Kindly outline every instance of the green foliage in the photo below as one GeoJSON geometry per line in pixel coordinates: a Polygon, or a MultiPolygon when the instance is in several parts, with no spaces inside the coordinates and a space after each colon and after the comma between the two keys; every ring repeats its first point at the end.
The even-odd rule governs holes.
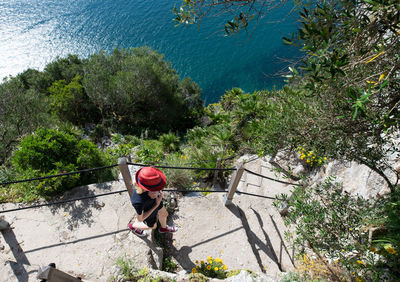
{"type": "Polygon", "coordinates": [[[131,155],[133,151],[134,146],[130,144],[120,144],[111,148],[107,148],[106,150],[112,157],[114,163],[118,161],[118,158],[123,157],[127,157],[131,155]]]}
{"type": "MultiPolygon", "coordinates": [[[[194,175],[192,170],[178,169],[163,169],[166,176],[167,182],[168,187],[176,188],[177,189],[188,190],[192,189],[194,175]]],[[[170,166],[184,167],[190,165],[187,165],[187,155],[182,155],[178,153],[174,153],[166,156],[164,160],[167,165],[170,166]]]]}
{"type": "Polygon", "coordinates": [[[101,113],[102,123],[125,133],[131,133],[138,134],[145,129],[161,132],[167,132],[171,130],[182,130],[193,125],[199,117],[197,109],[201,106],[200,91],[197,85],[189,80],[180,83],[178,75],[168,62],[164,61],[164,56],[146,47],[127,50],[117,48],[109,56],[102,52],[92,55],[85,65],[83,85],[89,98],[96,106],[101,113]]]}
{"type": "MultiPolygon", "coordinates": [[[[116,262],[116,264],[120,269],[122,273],[123,277],[122,276],[123,281],[127,281],[148,282],[172,282],[173,280],[167,278],[157,277],[153,277],[150,273],[149,275],[149,270],[146,268],[139,269],[134,266],[132,261],[128,259],[124,258],[119,258],[116,262]]],[[[112,280],[115,281],[117,280],[112,280]]]]}
{"type": "Polygon", "coordinates": [[[163,134],[159,136],[159,140],[162,144],[163,150],[166,152],[175,152],[179,149],[180,141],[179,137],[174,134],[170,132],[171,133],[165,134],[163,134]]]}
{"type": "Polygon", "coordinates": [[[391,139],[399,128],[399,121],[400,82],[397,67],[400,59],[398,52],[400,45],[398,29],[400,10],[398,1],[367,1],[362,5],[353,1],[331,1],[315,5],[305,6],[301,15],[301,27],[296,35],[292,37],[293,42],[301,46],[306,55],[298,70],[293,69],[288,79],[295,87],[311,97],[318,113],[317,117],[303,136],[304,146],[317,148],[322,152],[336,159],[354,160],[371,168],[384,178],[393,191],[394,185],[389,178],[388,171],[396,174],[386,156],[399,154],[391,139]]]}
{"type": "Polygon", "coordinates": [[[388,274],[386,270],[390,266],[393,278],[397,276],[396,272],[399,267],[393,265],[394,261],[398,261],[397,255],[386,252],[387,256],[376,255],[369,242],[369,228],[382,217],[373,202],[364,199],[360,197],[354,197],[343,191],[343,187],[328,178],[325,183],[304,187],[295,187],[291,197],[279,196],[278,200],[286,200],[290,207],[288,215],[285,219],[286,224],[296,223],[295,235],[290,233],[285,234],[300,254],[304,254],[306,250],[305,246],[310,246],[311,250],[323,254],[328,259],[334,262],[348,272],[335,273],[344,279],[369,278],[373,277],[378,280],[385,278],[388,274]]]}
{"type": "Polygon", "coordinates": [[[245,0],[236,0],[233,5],[231,0],[214,1],[206,0],[202,1],[190,0],[182,0],[182,4],[178,9],[175,5],[172,11],[175,17],[174,17],[173,21],[177,23],[176,26],[183,24],[186,25],[198,23],[208,17],[220,16],[223,14],[228,14],[230,18],[233,14],[234,15],[232,19],[227,21],[224,27],[225,33],[227,36],[235,34],[242,30],[246,31],[249,24],[255,17],[257,20],[265,16],[273,9],[284,5],[286,1],[276,0],[253,0],[249,1],[245,0]]]}
{"type": "Polygon", "coordinates": [[[164,155],[161,142],[157,140],[143,140],[139,147],[139,148],[136,152],[135,158],[135,162],[139,162],[145,164],[151,165],[152,164],[159,164],[162,159],[163,159],[164,155]]]}
{"type": "Polygon", "coordinates": [[[34,129],[40,125],[48,125],[50,121],[49,116],[46,115],[47,107],[46,99],[42,98],[36,90],[32,89],[25,90],[22,79],[18,78],[10,78],[5,80],[0,85],[0,164],[3,164],[9,157],[11,152],[17,143],[19,138],[25,134],[31,133],[34,129]]]}
{"type": "Polygon", "coordinates": [[[57,117],[63,121],[68,121],[78,125],[82,125],[90,121],[94,121],[98,118],[98,114],[85,93],[85,92],[81,83],[82,78],[77,74],[68,85],[65,80],[55,81],[48,90],[50,94],[50,105],[52,113],[57,117]]]}
{"type": "MultiPolygon", "coordinates": [[[[33,134],[29,135],[22,139],[11,160],[14,168],[17,172],[15,176],[18,179],[26,179],[69,172],[84,169],[104,166],[110,164],[110,157],[103,153],[92,143],[84,139],[80,140],[77,136],[71,133],[66,133],[59,130],[47,129],[39,129],[33,134]]],[[[3,198],[18,198],[21,200],[29,201],[39,197],[55,195],[77,186],[93,183],[108,181],[113,179],[112,170],[103,170],[47,179],[36,182],[31,182],[15,184],[3,188],[3,198]]]]}
{"type": "Polygon", "coordinates": [[[388,267],[394,278],[395,276],[400,276],[400,216],[400,187],[397,185],[395,192],[379,200],[377,205],[379,208],[378,221],[374,224],[378,226],[377,231],[373,233],[372,241],[373,245],[371,250],[383,257],[385,263],[381,263],[383,267],[388,267]]]}
{"type": "Polygon", "coordinates": [[[77,55],[70,54],[66,56],[68,57],[62,58],[58,57],[53,61],[47,64],[44,69],[43,74],[47,79],[48,83],[48,88],[54,81],[64,80],[68,84],[77,76],[83,77],[84,73],[83,72],[83,68],[86,61],[79,59],[77,55]]]}
{"type": "Polygon", "coordinates": [[[162,270],[168,272],[173,272],[177,269],[178,265],[169,257],[164,257],[163,259],[162,270]]]}
{"type": "Polygon", "coordinates": [[[116,262],[116,265],[119,266],[120,269],[122,273],[124,279],[132,281],[132,280],[136,278],[135,274],[134,273],[136,272],[136,268],[134,266],[132,261],[131,260],[127,260],[123,258],[118,258],[116,262]]]}
{"type": "MultiPolygon", "coordinates": [[[[233,139],[234,135],[231,130],[229,125],[224,123],[224,124],[211,125],[207,127],[196,127],[188,131],[186,138],[187,138],[187,143],[182,150],[188,161],[188,162],[197,164],[202,167],[209,168],[215,168],[219,157],[222,161],[221,166],[229,166],[230,164],[228,158],[232,157],[235,153],[233,149],[233,139]]],[[[212,171],[196,171],[196,174],[201,177],[209,178],[213,176],[214,172],[212,171]]]]}
{"type": "Polygon", "coordinates": [[[113,146],[106,149],[106,150],[112,157],[113,163],[114,163],[118,162],[118,158],[122,157],[126,157],[130,156],[133,152],[135,147],[141,144],[142,142],[143,141],[139,138],[135,136],[129,135],[124,136],[118,133],[114,134],[113,133],[111,140],[118,145],[113,146]]]}

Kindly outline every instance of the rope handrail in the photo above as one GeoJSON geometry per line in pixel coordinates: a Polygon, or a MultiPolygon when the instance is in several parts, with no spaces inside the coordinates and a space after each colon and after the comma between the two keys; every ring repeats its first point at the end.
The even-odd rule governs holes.
{"type": "Polygon", "coordinates": [[[214,170],[223,171],[233,171],[237,169],[233,167],[229,168],[212,168],[186,167],[171,166],[153,165],[140,164],[140,163],[127,162],[128,165],[142,166],[144,167],[148,166],[152,166],[157,168],[174,169],[179,169],[198,170],[207,170],[216,171],[214,170]]]}
{"type": "Polygon", "coordinates": [[[50,175],[41,177],[32,178],[28,179],[11,181],[5,182],[0,183],[0,186],[2,186],[19,183],[34,181],[38,180],[42,180],[52,178],[65,176],[77,174],[82,173],[99,170],[111,168],[118,166],[118,164],[114,164],[112,165],[106,166],[81,170],[72,172],[68,172],[54,175],[50,175]]]}
{"type": "Polygon", "coordinates": [[[277,182],[284,184],[286,184],[296,186],[303,186],[300,184],[287,182],[276,179],[271,178],[257,173],[249,170],[245,168],[244,171],[245,171],[251,174],[267,179],[277,182]]]}
{"type": "Polygon", "coordinates": [[[275,200],[276,200],[276,198],[267,196],[261,195],[250,193],[245,192],[237,190],[234,192],[240,195],[241,194],[252,196],[264,198],[275,200]]]}
{"type": "MultiPolygon", "coordinates": [[[[118,166],[118,164],[114,164],[112,165],[106,166],[81,170],[72,172],[68,172],[59,174],[33,178],[28,179],[11,181],[3,182],[0,183],[0,186],[2,186],[19,183],[29,182],[38,180],[42,180],[52,178],[66,176],[71,175],[88,172],[105,169],[112,168],[118,166]]],[[[237,169],[235,168],[205,168],[183,167],[169,166],[151,165],[158,168],[184,169],[201,170],[222,170],[226,171],[228,170],[232,171],[237,169]]],[[[136,163],[132,163],[128,162],[127,164],[132,165],[141,166],[145,167],[146,166],[151,166],[149,165],[136,163]]]]}
{"type": "MultiPolygon", "coordinates": [[[[127,190],[117,190],[119,191],[108,192],[106,193],[87,196],[65,200],[58,201],[47,203],[29,206],[16,208],[5,210],[0,210],[0,214],[3,213],[11,212],[16,211],[37,208],[47,206],[62,204],[76,201],[89,199],[98,197],[127,192],[127,190]]],[[[169,189],[164,189],[162,191],[168,192],[172,192],[191,193],[196,192],[217,193],[225,193],[228,191],[224,190],[191,190],[169,189]]],[[[240,191],[236,191],[236,193],[241,194],[259,197],[271,199],[276,199],[271,197],[244,192],[240,191]]]]}
{"type": "MultiPolygon", "coordinates": [[[[188,165],[199,164],[212,163],[217,161],[214,160],[211,160],[207,161],[191,162],[186,163],[182,163],[182,165],[188,165]]],[[[232,156],[230,157],[221,159],[221,161],[225,161],[230,160],[235,158],[237,156],[232,156]]],[[[157,165],[166,165],[169,163],[164,162],[160,164],[157,165]]],[[[158,164],[157,163],[152,163],[149,165],[153,166],[158,164]]]]}
{"type": "Polygon", "coordinates": [[[22,210],[36,208],[47,206],[61,204],[76,201],[81,200],[94,198],[104,196],[120,193],[125,192],[127,192],[127,190],[118,190],[120,191],[109,192],[101,194],[86,196],[65,200],[53,202],[42,204],[34,205],[30,206],[22,207],[6,210],[4,210],[0,211],[0,213],[5,213],[9,212],[22,210]]]}

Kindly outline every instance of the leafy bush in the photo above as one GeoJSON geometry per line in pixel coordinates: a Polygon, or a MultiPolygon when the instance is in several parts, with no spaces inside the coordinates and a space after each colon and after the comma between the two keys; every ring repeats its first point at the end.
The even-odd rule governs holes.
{"type": "Polygon", "coordinates": [[[164,157],[164,153],[162,149],[162,143],[156,140],[143,140],[139,148],[136,152],[135,158],[135,162],[139,162],[145,164],[159,164],[164,157]]]}
{"type": "MultiPolygon", "coordinates": [[[[225,166],[229,166],[230,162],[224,159],[233,157],[235,153],[233,149],[233,137],[234,135],[227,124],[216,124],[204,128],[196,127],[188,131],[186,145],[181,149],[186,157],[189,163],[192,163],[200,167],[209,168],[215,168],[217,163],[218,159],[224,160],[221,165],[225,166]]],[[[214,171],[197,170],[196,173],[199,177],[210,178],[214,176],[214,171]]]]}
{"type": "MultiPolygon", "coordinates": [[[[103,153],[92,143],[86,140],[81,140],[76,136],[72,134],[53,129],[39,129],[33,134],[29,135],[22,139],[12,158],[12,163],[17,173],[16,177],[20,179],[39,177],[63,173],[90,168],[105,166],[110,164],[110,157],[103,153]]],[[[55,195],[79,185],[83,185],[98,182],[108,181],[113,179],[112,171],[108,169],[100,171],[90,172],[42,180],[33,185],[30,183],[21,183],[12,185],[6,190],[14,190],[15,195],[19,195],[25,200],[31,200],[35,197],[55,195]]]]}
{"type": "Polygon", "coordinates": [[[179,137],[178,137],[174,134],[170,132],[171,133],[166,134],[162,134],[159,138],[159,140],[162,144],[163,150],[166,152],[174,152],[178,150],[179,149],[180,141],[179,137]]]}
{"type": "MultiPolygon", "coordinates": [[[[307,249],[317,254],[324,254],[324,259],[328,259],[338,268],[344,271],[330,273],[334,278],[355,279],[372,278],[376,280],[386,279],[391,276],[397,277],[399,268],[398,243],[384,251],[384,247],[387,242],[381,245],[381,254],[378,254],[379,239],[372,246],[369,240],[369,230],[376,225],[381,226],[383,217],[388,222],[395,223],[393,231],[398,231],[399,227],[398,223],[393,222],[390,216],[384,215],[388,212],[371,201],[358,197],[354,197],[343,191],[343,187],[339,184],[334,182],[332,178],[328,178],[325,183],[305,187],[295,187],[290,199],[283,196],[278,197],[279,200],[286,200],[290,206],[288,214],[284,222],[289,225],[296,223],[295,234],[285,233],[288,240],[292,242],[297,252],[301,255],[307,255],[307,249]],[[389,273],[385,269],[390,269],[389,273]],[[304,246],[309,246],[309,249],[304,246]]],[[[398,238],[398,233],[391,233],[388,237],[394,239],[398,238]]],[[[389,204],[382,204],[386,208],[391,206],[390,201],[389,204]]]]}
{"type": "Polygon", "coordinates": [[[164,257],[163,259],[162,270],[168,272],[173,272],[177,269],[178,265],[169,257],[164,257]]]}
{"type": "Polygon", "coordinates": [[[171,130],[183,130],[194,125],[200,117],[202,104],[200,88],[193,82],[187,79],[180,83],[178,74],[164,58],[164,56],[147,47],[126,50],[122,49],[115,49],[109,56],[104,52],[92,55],[84,67],[83,85],[90,100],[94,103],[101,113],[102,125],[106,122],[114,129],[124,133],[137,134],[146,129],[161,132],[167,132],[171,130]]]}
{"type": "Polygon", "coordinates": [[[68,121],[78,125],[82,125],[90,121],[95,121],[99,119],[99,113],[93,104],[92,104],[87,96],[81,83],[82,77],[78,75],[76,75],[69,84],[64,80],[55,81],[48,89],[51,101],[50,105],[52,113],[62,121],[68,121]]]}
{"type": "MultiPolygon", "coordinates": [[[[168,187],[171,187],[179,189],[189,190],[192,188],[193,180],[194,175],[192,170],[180,169],[163,169],[166,176],[167,182],[168,187]]],[[[165,157],[165,161],[168,166],[172,166],[183,167],[188,166],[185,155],[182,155],[178,153],[173,153],[175,154],[170,154],[165,157]]]]}
{"type": "Polygon", "coordinates": [[[46,125],[50,123],[50,117],[46,114],[47,110],[47,103],[46,98],[41,97],[40,93],[34,89],[25,90],[24,83],[21,78],[11,78],[3,81],[0,85],[0,165],[4,163],[8,160],[13,149],[18,144],[18,140],[22,135],[31,133],[36,128],[40,125],[46,125]]]}

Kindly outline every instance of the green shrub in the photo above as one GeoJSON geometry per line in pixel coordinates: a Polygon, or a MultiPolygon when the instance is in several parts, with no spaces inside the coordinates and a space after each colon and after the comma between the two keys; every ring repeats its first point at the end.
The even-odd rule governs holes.
{"type": "MultiPolygon", "coordinates": [[[[40,129],[22,139],[17,149],[12,156],[12,164],[16,171],[16,178],[21,179],[40,177],[64,173],[79,170],[109,165],[111,158],[106,154],[102,152],[92,143],[86,140],[80,140],[76,135],[53,129],[40,129]]],[[[111,169],[104,170],[84,173],[61,177],[45,179],[33,185],[30,182],[11,185],[7,190],[14,190],[8,195],[18,195],[23,200],[31,200],[36,197],[55,195],[76,186],[107,181],[114,179],[111,169]]]]}
{"type": "Polygon", "coordinates": [[[171,67],[170,63],[164,60],[164,56],[148,47],[142,47],[128,50],[122,49],[115,49],[111,54],[107,54],[103,51],[97,54],[93,54],[86,62],[84,68],[85,74],[82,81],[85,90],[90,100],[101,113],[102,125],[106,119],[110,127],[123,133],[138,134],[144,129],[156,130],[160,132],[167,132],[171,130],[186,130],[196,123],[200,116],[202,103],[201,98],[201,92],[197,84],[189,80],[180,81],[179,76],[175,70],[171,67]]]}
{"type": "MultiPolygon", "coordinates": [[[[292,242],[297,253],[304,256],[308,250],[304,246],[311,246],[312,250],[324,255],[324,257],[330,260],[342,270],[334,275],[342,279],[351,280],[371,278],[377,281],[388,277],[395,278],[399,273],[398,238],[398,212],[395,218],[388,213],[387,208],[394,209],[391,201],[384,201],[383,210],[378,204],[360,197],[355,197],[343,191],[342,185],[334,182],[332,178],[328,178],[325,183],[304,187],[295,187],[290,198],[280,196],[278,199],[287,201],[290,207],[285,223],[289,225],[296,223],[295,234],[286,233],[286,238],[292,242]],[[369,229],[376,225],[381,226],[383,221],[392,228],[384,237],[393,239],[393,245],[388,246],[389,241],[385,241],[375,240],[375,246],[371,247],[369,240],[369,229]]],[[[394,210],[394,214],[399,211],[394,210]]]]}
{"type": "Polygon", "coordinates": [[[133,146],[129,144],[120,144],[115,147],[111,148],[107,148],[107,153],[109,153],[111,155],[113,162],[114,163],[118,161],[118,158],[123,157],[127,157],[132,154],[134,146],[133,146]]]}
{"type": "Polygon", "coordinates": [[[161,142],[156,140],[143,140],[139,148],[136,153],[135,158],[135,162],[139,162],[145,164],[159,164],[162,160],[164,156],[164,155],[161,142]]]}
{"type": "Polygon", "coordinates": [[[178,150],[179,149],[180,141],[179,137],[178,137],[174,134],[170,132],[171,133],[166,134],[162,134],[159,138],[159,140],[162,144],[162,147],[165,152],[174,152],[178,150]]]}
{"type": "Polygon", "coordinates": [[[55,81],[49,88],[48,91],[50,94],[50,102],[51,112],[62,121],[68,121],[78,125],[82,125],[90,121],[95,121],[99,119],[99,114],[96,108],[90,101],[87,96],[81,83],[81,78],[78,74],[69,84],[64,80],[55,81]]]}
{"type": "Polygon", "coordinates": [[[120,269],[122,273],[124,279],[131,281],[136,278],[136,275],[134,273],[137,271],[133,264],[134,263],[130,260],[122,258],[118,258],[116,264],[120,269]]]}
{"type": "MultiPolygon", "coordinates": [[[[189,190],[192,188],[193,180],[194,175],[193,170],[179,169],[163,169],[167,179],[167,183],[168,187],[180,189],[189,190]]],[[[186,156],[178,153],[173,154],[166,155],[165,161],[168,166],[172,166],[183,167],[188,166],[186,163],[186,156]]]]}
{"type": "Polygon", "coordinates": [[[169,257],[164,257],[163,259],[162,270],[168,272],[173,272],[177,269],[178,265],[169,257]]]}

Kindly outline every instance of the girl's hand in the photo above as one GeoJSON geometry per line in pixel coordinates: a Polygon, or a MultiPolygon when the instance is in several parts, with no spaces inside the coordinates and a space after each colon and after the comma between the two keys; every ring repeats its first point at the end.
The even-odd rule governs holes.
{"type": "Polygon", "coordinates": [[[157,206],[161,203],[163,196],[163,192],[162,194],[161,190],[157,196],[156,200],[156,204],[157,206]]]}

